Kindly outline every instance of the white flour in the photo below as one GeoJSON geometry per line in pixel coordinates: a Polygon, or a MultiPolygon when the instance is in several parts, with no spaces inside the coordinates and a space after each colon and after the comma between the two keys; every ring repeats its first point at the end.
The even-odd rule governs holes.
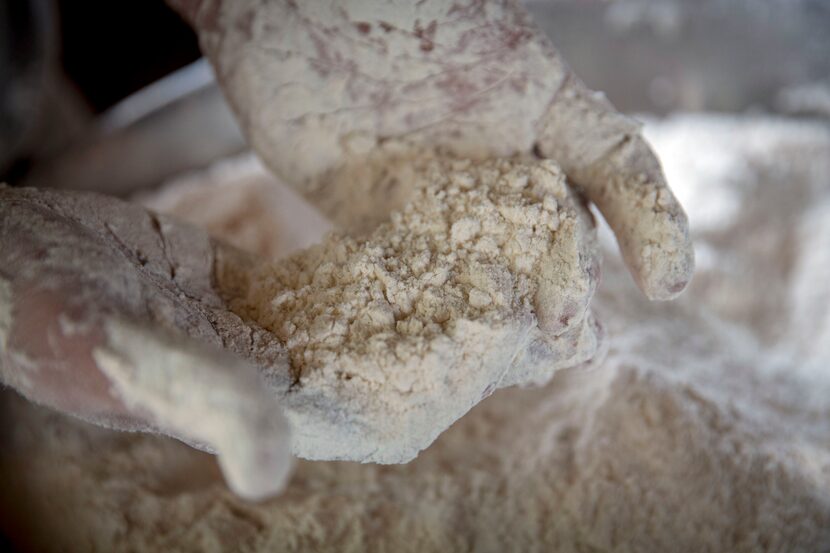
{"type": "Polygon", "coordinates": [[[226,489],[213,458],[161,437],[108,432],[32,406],[13,397],[3,398],[4,416],[16,423],[0,435],[0,506],[11,528],[41,550],[346,551],[820,551],[830,543],[830,376],[828,372],[828,199],[830,195],[830,131],[818,124],[701,116],[676,118],[645,127],[693,224],[700,269],[692,286],[678,302],[656,304],[644,300],[624,272],[615,251],[605,251],[604,280],[592,305],[607,328],[611,349],[602,365],[590,371],[563,371],[542,388],[500,390],[473,409],[409,464],[396,466],[301,461],[282,496],[259,505],[245,504],[226,489]]]}

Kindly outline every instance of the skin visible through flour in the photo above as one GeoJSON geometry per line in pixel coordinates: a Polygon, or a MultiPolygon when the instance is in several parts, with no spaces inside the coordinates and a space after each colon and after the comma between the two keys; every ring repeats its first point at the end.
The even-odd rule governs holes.
{"type": "Polygon", "coordinates": [[[251,373],[233,368],[242,362],[223,352],[209,352],[178,341],[151,335],[147,328],[112,319],[106,323],[108,346],[96,349],[93,354],[97,362],[127,406],[135,411],[148,413],[151,419],[163,421],[167,434],[188,436],[209,445],[203,446],[219,454],[219,460],[231,488],[242,497],[257,499],[267,497],[282,488],[289,472],[289,428],[278,406],[264,398],[260,401],[253,400],[266,393],[251,373]],[[194,394],[193,387],[204,389],[194,394]],[[215,357],[222,357],[218,364],[215,357]]]}

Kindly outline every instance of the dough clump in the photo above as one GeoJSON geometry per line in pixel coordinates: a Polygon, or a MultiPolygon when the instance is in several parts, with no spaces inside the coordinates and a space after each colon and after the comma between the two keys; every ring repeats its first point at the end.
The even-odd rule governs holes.
{"type": "Polygon", "coordinates": [[[597,277],[593,225],[590,216],[567,188],[562,170],[552,162],[446,160],[423,163],[413,176],[411,200],[368,234],[357,236],[331,232],[321,244],[279,261],[244,270],[220,269],[220,284],[229,291],[231,309],[277,335],[289,352],[291,377],[284,401],[295,431],[294,452],[303,458],[342,459],[388,463],[407,462],[482,399],[503,386],[546,382],[557,369],[587,361],[597,350],[597,327],[586,307],[597,277]]]}

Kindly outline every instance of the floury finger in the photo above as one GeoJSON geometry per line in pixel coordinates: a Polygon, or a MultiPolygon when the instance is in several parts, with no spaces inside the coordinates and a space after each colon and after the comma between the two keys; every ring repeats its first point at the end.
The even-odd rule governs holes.
{"type": "Polygon", "coordinates": [[[548,112],[540,123],[538,149],[542,156],[555,158],[571,178],[598,207],[616,235],[624,260],[639,287],[649,298],[659,300],[672,299],[682,292],[691,279],[694,268],[694,258],[686,214],[667,185],[657,157],[640,134],[640,125],[629,118],[618,113],[603,95],[587,89],[572,73],[557,93],[548,112]]]}
{"type": "Polygon", "coordinates": [[[109,379],[119,396],[132,412],[143,413],[165,433],[181,437],[184,441],[218,454],[220,465],[231,489],[243,498],[255,500],[262,499],[281,491],[290,471],[290,428],[277,402],[260,380],[254,367],[227,352],[211,349],[184,339],[174,339],[139,325],[112,318],[104,324],[108,342],[94,350],[93,355],[100,369],[109,379]]]}

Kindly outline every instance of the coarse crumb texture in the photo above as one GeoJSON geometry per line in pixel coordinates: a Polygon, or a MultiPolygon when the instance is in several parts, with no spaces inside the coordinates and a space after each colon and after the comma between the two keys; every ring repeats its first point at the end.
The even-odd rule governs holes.
{"type": "MultiPolygon", "coordinates": [[[[605,361],[593,371],[560,371],[546,387],[500,390],[457,422],[414,461],[405,465],[300,461],[283,495],[258,505],[243,502],[227,490],[213,457],[159,436],[112,432],[33,406],[7,392],[2,395],[3,426],[0,435],[0,525],[20,548],[42,551],[355,551],[724,552],[818,552],[830,543],[830,389],[828,373],[828,310],[817,305],[830,294],[827,257],[830,221],[826,216],[830,194],[830,136],[825,125],[717,116],[683,116],[645,127],[693,221],[700,271],[688,292],[674,303],[656,304],[642,300],[613,252],[606,253],[605,276],[593,304],[608,331],[609,350],[605,361]],[[782,238],[790,248],[762,243],[752,228],[782,238]]],[[[255,245],[259,239],[243,233],[236,237],[255,245]]]]}
{"type": "Polygon", "coordinates": [[[289,351],[293,383],[284,403],[295,428],[294,451],[304,458],[406,463],[474,405],[497,388],[510,385],[546,382],[557,369],[586,361],[597,351],[597,327],[586,307],[599,273],[591,218],[565,185],[565,176],[552,161],[434,161],[419,164],[406,185],[413,191],[408,202],[369,234],[358,237],[339,232],[330,234],[321,244],[282,260],[240,272],[235,265],[220,269],[220,286],[229,291],[231,310],[273,332],[289,351]]]}

